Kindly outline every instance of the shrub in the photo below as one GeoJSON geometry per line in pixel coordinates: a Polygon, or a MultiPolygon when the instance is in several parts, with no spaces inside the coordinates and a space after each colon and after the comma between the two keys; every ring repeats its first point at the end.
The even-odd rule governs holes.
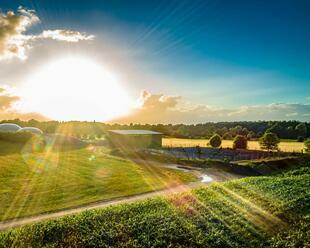
{"type": "Polygon", "coordinates": [[[202,150],[200,146],[196,146],[196,153],[198,158],[200,159],[202,154],[202,150]]]}
{"type": "Polygon", "coordinates": [[[304,137],[302,136],[298,136],[297,141],[300,142],[304,142],[304,137]]]}
{"type": "Polygon", "coordinates": [[[305,150],[308,154],[309,152],[310,154],[310,138],[309,138],[304,142],[305,150]]]}
{"type": "Polygon", "coordinates": [[[278,150],[278,144],[281,142],[275,133],[267,132],[259,139],[259,143],[261,148],[267,150],[278,150]]]}
{"type": "Polygon", "coordinates": [[[247,147],[247,139],[246,137],[241,135],[238,135],[234,138],[233,143],[233,149],[246,149],[247,147]]]}
{"type": "Polygon", "coordinates": [[[24,144],[31,140],[34,136],[32,133],[28,132],[0,132],[0,140],[8,141],[11,142],[20,143],[24,144]]]}
{"type": "Polygon", "coordinates": [[[222,140],[221,136],[217,135],[219,134],[214,134],[210,139],[209,144],[213,147],[220,147],[222,140]]]}

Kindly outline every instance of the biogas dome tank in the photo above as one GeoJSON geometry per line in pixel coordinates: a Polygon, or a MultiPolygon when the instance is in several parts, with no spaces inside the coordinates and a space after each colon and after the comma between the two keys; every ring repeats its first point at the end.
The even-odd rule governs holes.
{"type": "Polygon", "coordinates": [[[0,124],[0,132],[16,132],[20,130],[22,128],[19,125],[11,123],[2,123],[4,124],[0,124]]]}

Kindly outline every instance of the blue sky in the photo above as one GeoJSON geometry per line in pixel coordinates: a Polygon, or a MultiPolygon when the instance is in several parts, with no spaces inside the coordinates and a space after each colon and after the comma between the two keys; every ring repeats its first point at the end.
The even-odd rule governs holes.
{"type": "MultiPolygon", "coordinates": [[[[230,1],[226,0],[208,1],[117,1],[21,1],[3,0],[0,5],[2,11],[15,10],[20,6],[35,10],[41,20],[40,24],[31,28],[28,32],[39,32],[44,29],[65,28],[82,31],[95,35],[95,53],[91,48],[84,45],[79,48],[84,54],[90,51],[107,64],[115,60],[130,64],[132,73],[122,72],[124,78],[128,78],[128,84],[132,94],[136,95],[144,89],[157,94],[179,95],[194,104],[204,104],[223,108],[278,103],[291,103],[308,104],[310,95],[310,2],[305,0],[293,1],[284,0],[264,1],[230,1]],[[113,44],[115,54],[103,52],[99,55],[102,44],[113,44]]],[[[72,47],[67,46],[63,48],[72,51],[72,47]]]]}

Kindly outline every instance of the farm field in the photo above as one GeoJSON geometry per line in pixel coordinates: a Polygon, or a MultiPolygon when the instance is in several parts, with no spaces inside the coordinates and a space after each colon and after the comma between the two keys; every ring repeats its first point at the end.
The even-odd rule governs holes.
{"type": "Polygon", "coordinates": [[[137,164],[131,161],[109,155],[109,149],[102,147],[91,147],[75,150],[59,152],[43,152],[27,153],[27,149],[22,151],[20,145],[8,142],[0,141],[0,221],[52,211],[68,208],[92,202],[142,193],[160,189],[171,186],[196,180],[196,177],[189,173],[151,165],[149,164],[137,164]]]}
{"type": "Polygon", "coordinates": [[[180,194],[164,198],[160,197],[128,204],[124,204],[96,210],[86,211],[79,214],[39,223],[0,233],[0,247],[9,247],[13,245],[17,247],[65,247],[69,246],[74,247],[172,247],[308,247],[310,241],[309,226],[310,172],[308,167],[273,176],[255,177],[229,181],[224,183],[215,183],[210,186],[197,189],[180,194]]]}
{"type": "MultiPolygon", "coordinates": [[[[162,142],[164,147],[193,147],[197,146],[206,147],[209,141],[208,139],[192,139],[170,138],[163,138],[162,142]]],[[[281,141],[279,145],[280,150],[286,152],[300,152],[304,149],[304,145],[303,142],[289,141],[281,141]]],[[[255,150],[260,150],[260,147],[258,141],[248,141],[248,149],[255,150]]],[[[222,147],[225,148],[232,148],[233,142],[232,140],[223,140],[222,143],[222,147]]]]}

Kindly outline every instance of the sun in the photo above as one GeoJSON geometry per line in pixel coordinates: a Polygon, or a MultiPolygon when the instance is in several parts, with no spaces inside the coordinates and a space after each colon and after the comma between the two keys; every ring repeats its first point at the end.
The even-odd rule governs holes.
{"type": "Polygon", "coordinates": [[[131,101],[125,89],[114,74],[103,66],[87,58],[71,57],[66,57],[52,62],[44,66],[30,76],[21,87],[21,97],[22,95],[21,107],[23,110],[41,113],[52,119],[59,120],[81,120],[90,121],[92,120],[105,121],[127,114],[131,106],[131,101]]]}

